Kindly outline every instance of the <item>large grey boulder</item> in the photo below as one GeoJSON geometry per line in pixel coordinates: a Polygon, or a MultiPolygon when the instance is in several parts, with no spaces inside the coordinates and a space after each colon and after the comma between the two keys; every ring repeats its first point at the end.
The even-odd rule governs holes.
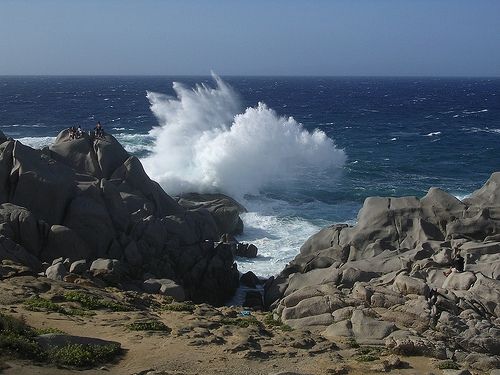
{"type": "Polygon", "coordinates": [[[67,271],[65,267],[62,263],[57,263],[55,264],[50,266],[45,270],[46,277],[50,279],[62,281],[66,275],[67,271]]]}
{"type": "Polygon", "coordinates": [[[355,310],[351,316],[352,331],[356,338],[357,342],[369,344],[377,344],[382,343],[384,339],[396,329],[394,323],[377,320],[368,316],[361,310],[355,310]]]}
{"type": "Polygon", "coordinates": [[[179,301],[184,301],[186,297],[185,294],[184,288],[176,283],[175,281],[168,279],[149,279],[144,281],[143,288],[146,292],[151,293],[155,293],[162,294],[166,296],[171,296],[174,300],[179,301]]]}
{"type": "Polygon", "coordinates": [[[179,204],[189,210],[193,210],[206,209],[212,216],[216,223],[219,236],[226,233],[233,234],[241,234],[243,230],[243,224],[239,215],[248,211],[243,206],[233,199],[223,194],[206,194],[191,193],[181,195],[178,199],[179,204]]]}

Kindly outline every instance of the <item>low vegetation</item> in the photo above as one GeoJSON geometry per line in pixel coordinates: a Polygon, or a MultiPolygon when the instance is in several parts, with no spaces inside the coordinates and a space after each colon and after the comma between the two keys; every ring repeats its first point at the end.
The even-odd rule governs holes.
{"type": "Polygon", "coordinates": [[[160,321],[151,320],[149,321],[141,321],[132,323],[128,325],[128,329],[135,331],[154,331],[169,332],[170,328],[160,321]]]}
{"type": "Polygon", "coordinates": [[[350,337],[352,338],[348,338],[346,342],[347,346],[349,346],[351,348],[359,348],[360,346],[355,339],[355,338],[350,337]]]}
{"type": "Polygon", "coordinates": [[[275,319],[273,315],[273,313],[269,313],[265,316],[264,321],[264,323],[267,327],[276,328],[286,332],[291,331],[292,331],[292,328],[288,325],[284,324],[280,319],[275,319]]]}
{"type": "Polygon", "coordinates": [[[101,345],[92,345],[70,344],[59,348],[52,349],[47,352],[48,356],[50,362],[58,365],[76,367],[91,367],[101,363],[109,362],[121,352],[120,346],[115,344],[101,345]]]}
{"type": "Polygon", "coordinates": [[[91,310],[108,309],[114,311],[129,311],[130,307],[122,303],[117,302],[110,299],[100,298],[96,296],[91,294],[78,291],[72,291],[64,293],[64,300],[68,302],[76,302],[80,304],[83,309],[91,310]]]}
{"type": "MultiPolygon", "coordinates": [[[[41,330],[35,329],[29,326],[22,320],[0,313],[0,353],[7,358],[29,359],[38,362],[42,362],[65,366],[78,367],[90,367],[110,361],[121,352],[121,348],[117,344],[101,345],[81,345],[73,344],[47,350],[43,350],[38,344],[35,339],[38,335],[45,333],[61,333],[58,330],[49,328],[41,330]]],[[[38,301],[29,306],[35,308],[51,308],[51,305],[38,301]]]]}
{"type": "Polygon", "coordinates": [[[443,370],[448,369],[459,370],[460,368],[460,366],[455,362],[451,360],[444,360],[446,361],[439,362],[436,367],[439,369],[443,370]]]}
{"type": "Polygon", "coordinates": [[[41,297],[36,296],[31,298],[27,299],[24,303],[25,308],[31,311],[55,312],[65,314],[68,312],[61,306],[51,301],[41,297]]]}
{"type": "Polygon", "coordinates": [[[241,317],[235,318],[225,317],[220,320],[221,325],[228,325],[237,326],[242,328],[246,328],[250,326],[251,325],[258,326],[261,324],[255,317],[251,316],[247,317],[241,317]]]}
{"type": "Polygon", "coordinates": [[[193,312],[195,308],[195,305],[191,302],[187,301],[189,302],[173,302],[166,304],[162,306],[162,310],[168,311],[185,312],[193,312]]]}

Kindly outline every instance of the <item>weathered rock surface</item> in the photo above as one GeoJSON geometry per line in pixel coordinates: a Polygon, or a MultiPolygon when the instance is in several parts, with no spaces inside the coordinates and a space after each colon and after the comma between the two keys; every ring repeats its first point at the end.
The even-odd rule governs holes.
{"type": "Polygon", "coordinates": [[[466,358],[459,353],[479,353],[496,359],[500,353],[500,226],[500,172],[495,172],[483,187],[462,202],[438,188],[433,188],[421,199],[414,197],[390,198],[368,197],[359,213],[357,225],[338,224],[323,229],[305,242],[296,258],[277,276],[265,284],[265,302],[287,325],[319,331],[328,339],[351,338],[360,343],[375,344],[385,343],[387,348],[397,353],[427,355],[442,359],[453,358],[454,354],[466,358]],[[458,247],[465,262],[465,272],[455,269],[455,251],[458,247]]]}
{"type": "MultiPolygon", "coordinates": [[[[129,155],[110,134],[101,139],[91,139],[86,133],[79,139],[70,139],[67,129],[60,133],[53,145],[42,150],[35,150],[11,139],[0,136],[0,260],[9,260],[26,266],[37,272],[43,271],[41,262],[50,262],[60,257],[68,260],[67,270],[118,286],[142,283],[144,273],[150,273],[150,278],[171,280],[186,294],[182,297],[180,291],[172,292],[177,297],[219,304],[231,297],[238,284],[238,272],[231,253],[223,249],[208,245],[219,238],[220,233],[238,233],[243,229],[239,214],[245,209],[232,199],[223,195],[191,195],[179,199],[179,203],[164,192],[160,186],[146,175],[139,160],[129,155]],[[75,266],[70,269],[69,264],[76,261],[86,261],[75,266]]],[[[62,266],[51,267],[46,274],[59,279],[64,276],[62,266]]]]}

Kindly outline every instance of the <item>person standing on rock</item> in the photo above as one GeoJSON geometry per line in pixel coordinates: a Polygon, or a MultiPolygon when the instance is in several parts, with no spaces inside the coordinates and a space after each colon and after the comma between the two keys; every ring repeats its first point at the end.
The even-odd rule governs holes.
{"type": "Polygon", "coordinates": [[[103,128],[100,122],[101,121],[98,121],[96,126],[94,130],[95,130],[95,137],[98,138],[102,138],[104,137],[104,133],[103,128]]]}
{"type": "Polygon", "coordinates": [[[82,129],[80,125],[78,125],[78,127],[76,131],[76,138],[78,139],[82,137],[83,133],[82,129]]]}

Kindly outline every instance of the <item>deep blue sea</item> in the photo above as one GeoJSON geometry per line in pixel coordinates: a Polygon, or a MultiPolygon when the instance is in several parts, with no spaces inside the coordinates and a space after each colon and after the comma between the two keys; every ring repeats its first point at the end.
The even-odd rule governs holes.
{"type": "Polygon", "coordinates": [[[34,147],[48,146],[61,129],[77,124],[88,130],[99,120],[108,132],[116,136],[128,151],[143,159],[147,172],[171,194],[189,190],[222,191],[239,198],[251,211],[243,217],[247,228],[241,239],[257,243],[261,256],[253,261],[238,260],[241,271],[251,269],[262,275],[274,274],[296,255],[301,244],[324,225],[339,222],[354,223],[359,209],[367,196],[424,195],[431,186],[438,186],[461,198],[480,187],[492,172],[500,170],[500,79],[392,78],[349,78],[225,77],[221,79],[209,77],[0,77],[0,128],[5,134],[34,147]]]}

